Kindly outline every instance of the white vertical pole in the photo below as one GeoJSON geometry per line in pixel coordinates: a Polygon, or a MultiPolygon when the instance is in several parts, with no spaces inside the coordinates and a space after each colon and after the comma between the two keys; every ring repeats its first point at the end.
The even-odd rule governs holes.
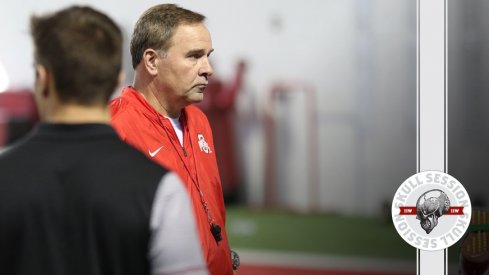
{"type": "MultiPolygon", "coordinates": [[[[417,40],[418,44],[417,57],[418,80],[417,95],[418,120],[417,155],[417,168],[418,172],[429,170],[434,170],[446,172],[446,0],[417,0],[418,10],[418,21],[417,40]]],[[[435,251],[417,250],[417,274],[424,275],[430,275],[447,274],[446,249],[435,251]]]]}

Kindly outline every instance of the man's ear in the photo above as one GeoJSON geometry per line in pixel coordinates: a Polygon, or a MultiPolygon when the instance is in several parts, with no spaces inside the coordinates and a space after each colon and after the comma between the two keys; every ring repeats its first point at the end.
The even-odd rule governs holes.
{"type": "Polygon", "coordinates": [[[35,67],[36,76],[35,89],[37,93],[41,96],[45,98],[49,95],[51,80],[48,71],[44,65],[38,64],[35,67]]]}
{"type": "Polygon", "coordinates": [[[142,60],[144,66],[150,75],[154,76],[157,75],[158,71],[158,56],[159,58],[158,52],[152,49],[146,49],[143,54],[142,60]]]}

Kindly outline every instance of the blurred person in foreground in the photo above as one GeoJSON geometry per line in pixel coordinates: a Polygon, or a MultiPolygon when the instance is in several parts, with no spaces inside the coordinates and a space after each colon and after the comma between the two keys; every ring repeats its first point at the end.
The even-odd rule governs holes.
{"type": "Polygon", "coordinates": [[[205,88],[213,71],[208,59],[213,50],[210,33],[204,23],[204,15],[170,4],[161,4],[150,8],[142,14],[135,26],[130,45],[133,67],[135,71],[133,86],[124,88],[120,97],[111,101],[112,124],[122,139],[140,150],[155,161],[176,171],[182,178],[193,203],[203,254],[211,274],[232,274],[239,264],[239,259],[235,253],[230,251],[225,226],[225,211],[222,191],[216,159],[212,132],[207,118],[200,109],[192,104],[203,100],[205,88]]]}
{"type": "Polygon", "coordinates": [[[121,31],[109,17],[89,7],[71,7],[53,14],[31,18],[31,31],[34,43],[35,96],[40,115],[41,123],[28,137],[0,155],[0,274],[129,274],[207,274],[200,247],[189,198],[178,176],[147,159],[144,155],[120,140],[110,125],[110,113],[106,104],[121,78],[122,40],[121,31]]]}

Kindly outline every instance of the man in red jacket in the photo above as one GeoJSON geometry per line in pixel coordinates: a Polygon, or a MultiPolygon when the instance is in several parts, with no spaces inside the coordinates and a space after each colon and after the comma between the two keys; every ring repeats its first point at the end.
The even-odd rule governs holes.
{"type": "Polygon", "coordinates": [[[203,101],[204,91],[213,70],[209,62],[209,56],[213,51],[210,33],[203,22],[205,17],[200,14],[184,9],[172,4],[162,4],[150,8],[138,19],[132,36],[130,49],[135,76],[133,86],[124,88],[120,97],[111,102],[112,124],[122,139],[140,150],[153,160],[178,173],[183,180],[192,200],[203,253],[211,274],[233,274],[233,269],[237,268],[237,261],[233,261],[225,229],[225,208],[215,153],[211,128],[205,115],[196,107],[191,104],[203,101]]]}

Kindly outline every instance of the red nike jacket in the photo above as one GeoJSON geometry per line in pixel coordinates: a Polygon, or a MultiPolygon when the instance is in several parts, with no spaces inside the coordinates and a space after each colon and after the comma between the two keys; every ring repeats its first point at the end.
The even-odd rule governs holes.
{"type": "Polygon", "coordinates": [[[225,208],[215,153],[212,132],[206,116],[196,107],[191,105],[184,108],[180,119],[182,123],[184,136],[182,148],[170,120],[166,118],[158,112],[132,87],[125,87],[122,92],[121,96],[111,101],[110,106],[112,114],[112,125],[118,133],[122,140],[134,146],[156,162],[178,173],[186,186],[192,201],[203,252],[210,273],[218,275],[225,274],[233,274],[229,245],[225,228],[225,208]],[[222,241],[217,242],[211,233],[209,218],[222,228],[222,241]],[[204,202],[207,204],[208,212],[204,208],[204,202]],[[203,195],[199,194],[199,188],[203,195]]]}

